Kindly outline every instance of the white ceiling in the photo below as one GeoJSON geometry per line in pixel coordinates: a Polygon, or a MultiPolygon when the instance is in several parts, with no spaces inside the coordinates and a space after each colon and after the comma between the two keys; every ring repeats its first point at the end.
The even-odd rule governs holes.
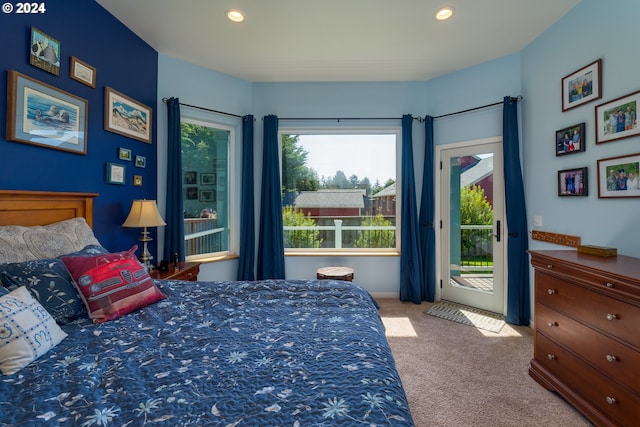
{"type": "Polygon", "coordinates": [[[519,51],[575,6],[579,0],[279,0],[98,0],[96,1],[160,53],[253,82],[352,81],[415,81],[426,80],[519,51]],[[455,8],[455,16],[447,22],[436,22],[431,15],[443,4],[455,8]],[[246,20],[238,25],[228,21],[223,13],[230,8],[241,9],[246,15],[246,20]]]}

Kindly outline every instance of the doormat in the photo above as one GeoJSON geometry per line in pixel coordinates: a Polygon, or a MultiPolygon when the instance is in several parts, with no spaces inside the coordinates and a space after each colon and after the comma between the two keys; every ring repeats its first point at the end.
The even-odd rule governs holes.
{"type": "Polygon", "coordinates": [[[424,312],[424,313],[437,317],[478,328],[496,333],[499,333],[505,325],[504,317],[495,313],[445,301],[437,303],[424,312]]]}

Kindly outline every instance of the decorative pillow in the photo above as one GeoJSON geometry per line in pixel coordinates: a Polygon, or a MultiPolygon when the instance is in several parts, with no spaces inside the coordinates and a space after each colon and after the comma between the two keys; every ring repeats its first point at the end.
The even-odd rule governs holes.
{"type": "Polygon", "coordinates": [[[97,323],[109,321],[163,299],[167,298],[157,287],[145,268],[135,257],[137,245],[127,251],[116,253],[98,255],[90,257],[61,257],[71,274],[89,312],[89,317],[97,323]]]}
{"type": "Polygon", "coordinates": [[[62,255],[56,258],[61,258],[65,256],[91,256],[110,253],[106,248],[105,248],[100,245],[88,245],[79,251],[62,255]]]}
{"type": "Polygon", "coordinates": [[[34,299],[26,288],[21,287],[0,298],[0,369],[4,375],[11,375],[46,353],[68,336],[60,328],[46,310],[34,299]]]}
{"type": "Polygon", "coordinates": [[[21,286],[25,286],[30,292],[59,324],[65,324],[79,318],[88,316],[83,302],[63,261],[59,259],[45,259],[18,263],[0,264],[0,280],[5,288],[14,290],[21,286]]]}

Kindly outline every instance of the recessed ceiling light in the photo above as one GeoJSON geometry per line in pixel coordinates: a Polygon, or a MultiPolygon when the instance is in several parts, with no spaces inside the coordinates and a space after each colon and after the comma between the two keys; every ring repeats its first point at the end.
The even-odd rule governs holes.
{"type": "Polygon", "coordinates": [[[454,10],[452,7],[443,7],[437,10],[433,15],[435,19],[439,21],[443,21],[449,19],[453,16],[454,10]]]}
{"type": "Polygon", "coordinates": [[[226,11],[225,15],[230,21],[234,22],[239,23],[244,21],[245,17],[244,13],[239,10],[235,9],[231,9],[231,10],[226,11]]]}

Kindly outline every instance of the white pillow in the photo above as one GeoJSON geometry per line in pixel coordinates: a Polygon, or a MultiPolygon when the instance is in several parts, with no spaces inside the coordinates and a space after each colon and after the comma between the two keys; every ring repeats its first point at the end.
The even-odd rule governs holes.
{"type": "Polygon", "coordinates": [[[0,369],[4,375],[10,375],[18,371],[53,348],[67,336],[60,328],[50,314],[34,299],[26,288],[22,286],[6,295],[0,297],[0,369]]]}

